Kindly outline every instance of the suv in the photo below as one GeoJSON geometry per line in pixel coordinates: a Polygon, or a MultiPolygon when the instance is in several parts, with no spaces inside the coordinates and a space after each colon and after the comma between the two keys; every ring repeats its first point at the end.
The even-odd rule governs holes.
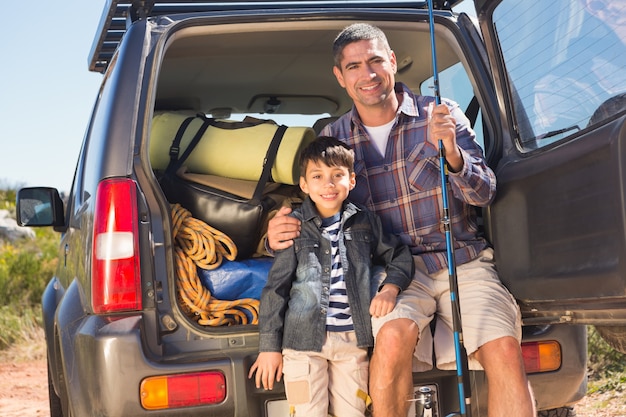
{"type": "MultiPolygon", "coordinates": [[[[258,390],[246,376],[258,350],[258,329],[252,318],[212,326],[185,303],[176,262],[172,199],[160,186],[162,174],[178,147],[171,144],[188,115],[240,121],[247,116],[270,118],[300,132],[294,136],[299,143],[321,125],[351,109],[351,101],[333,77],[331,47],[335,35],[351,22],[368,21],[384,29],[398,60],[398,80],[427,95],[433,84],[427,2],[398,0],[228,1],[134,1],[108,0],[90,54],[89,70],[105,74],[79,156],[70,197],[63,202],[54,188],[23,188],[18,195],[18,221],[25,226],[52,226],[61,233],[58,268],[42,296],[47,349],[51,416],[288,416],[282,384],[271,391],[258,390]],[[163,116],[169,117],[168,134],[156,122],[163,116]]],[[[626,115],[624,108],[626,40],[601,21],[604,10],[585,8],[585,0],[523,1],[474,0],[478,19],[456,12],[459,1],[435,2],[434,25],[441,92],[464,107],[499,181],[496,201],[481,213],[485,235],[495,248],[500,277],[521,305],[523,317],[523,349],[525,364],[541,416],[574,415],[572,408],[586,393],[586,325],[596,325],[613,347],[625,352],[626,299],[625,176],[626,115]]],[[[409,415],[445,416],[459,409],[455,371],[414,372],[417,409],[409,415]]],[[[471,372],[473,416],[486,416],[486,383],[483,372],[471,372]]],[[[225,283],[248,270],[247,259],[236,259],[221,277],[225,283]]],[[[610,3],[614,18],[626,15],[616,1],[610,3]]],[[[241,170],[247,166],[224,163],[226,170],[241,170]]],[[[260,152],[251,142],[244,154],[260,152]]],[[[261,231],[243,230],[256,237],[261,231]]]]}

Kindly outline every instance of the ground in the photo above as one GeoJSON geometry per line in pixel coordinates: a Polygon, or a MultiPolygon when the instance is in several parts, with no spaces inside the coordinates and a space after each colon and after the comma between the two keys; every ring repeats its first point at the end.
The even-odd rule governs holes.
{"type": "Polygon", "coordinates": [[[5,362],[0,364],[0,398],[0,415],[7,417],[49,417],[46,363],[45,359],[38,359],[34,361],[17,363],[5,362]]]}
{"type": "MultiPolygon", "coordinates": [[[[39,342],[27,343],[14,347],[7,351],[0,351],[0,415],[4,417],[49,417],[47,377],[45,353],[43,338],[43,332],[39,342]]],[[[575,408],[577,417],[621,417],[626,416],[626,404],[620,392],[607,392],[605,393],[596,393],[583,399],[575,408]]]]}
{"type": "Polygon", "coordinates": [[[595,393],[587,396],[580,402],[575,407],[577,417],[622,417],[626,416],[626,406],[622,394],[618,392],[607,392],[605,393],[595,393]]]}
{"type": "Polygon", "coordinates": [[[43,332],[41,329],[37,334],[37,341],[30,341],[0,352],[0,417],[49,417],[48,392],[45,349],[43,332]]]}

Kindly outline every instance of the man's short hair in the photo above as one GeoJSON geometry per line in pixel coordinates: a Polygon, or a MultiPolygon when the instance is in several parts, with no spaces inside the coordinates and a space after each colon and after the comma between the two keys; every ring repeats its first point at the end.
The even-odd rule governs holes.
{"type": "Polygon", "coordinates": [[[338,34],[333,43],[333,56],[335,66],[340,67],[343,51],[346,45],[355,42],[365,40],[378,40],[387,50],[390,54],[391,50],[387,38],[383,31],[377,27],[366,23],[355,23],[346,27],[338,34]]]}
{"type": "Polygon", "coordinates": [[[348,169],[350,173],[354,172],[354,160],[355,158],[354,151],[346,144],[333,137],[327,136],[319,136],[302,151],[300,157],[300,174],[303,178],[306,174],[306,168],[309,162],[319,163],[323,163],[329,167],[338,166],[344,167],[348,169]]]}

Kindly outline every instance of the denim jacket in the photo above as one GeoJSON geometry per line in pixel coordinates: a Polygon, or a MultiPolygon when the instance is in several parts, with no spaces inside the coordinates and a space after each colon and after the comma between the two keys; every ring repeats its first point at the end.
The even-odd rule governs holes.
{"type": "MultiPolygon", "coordinates": [[[[331,245],[329,240],[322,237],[321,225],[322,221],[311,200],[307,197],[300,208],[290,214],[302,222],[300,235],[289,248],[276,252],[275,259],[261,297],[259,321],[260,329],[260,351],[279,351],[283,348],[305,351],[321,351],[325,339],[327,310],[329,305],[331,262],[331,245]]],[[[375,214],[346,200],[343,205],[339,235],[339,248],[358,347],[373,347],[373,340],[369,307],[372,296],[378,289],[371,276],[372,265],[380,265],[386,268],[386,278],[380,285],[394,284],[402,290],[406,289],[412,280],[414,269],[413,260],[409,248],[392,235],[383,234],[380,220],[375,214]]]]}

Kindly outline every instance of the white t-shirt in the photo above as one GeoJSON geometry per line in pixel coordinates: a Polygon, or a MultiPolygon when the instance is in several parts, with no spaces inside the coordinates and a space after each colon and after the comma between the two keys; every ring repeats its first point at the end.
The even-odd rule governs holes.
{"type": "Polygon", "coordinates": [[[387,144],[391,130],[393,126],[396,121],[396,117],[386,124],[379,126],[364,126],[370,137],[380,154],[384,157],[387,144]]]}

